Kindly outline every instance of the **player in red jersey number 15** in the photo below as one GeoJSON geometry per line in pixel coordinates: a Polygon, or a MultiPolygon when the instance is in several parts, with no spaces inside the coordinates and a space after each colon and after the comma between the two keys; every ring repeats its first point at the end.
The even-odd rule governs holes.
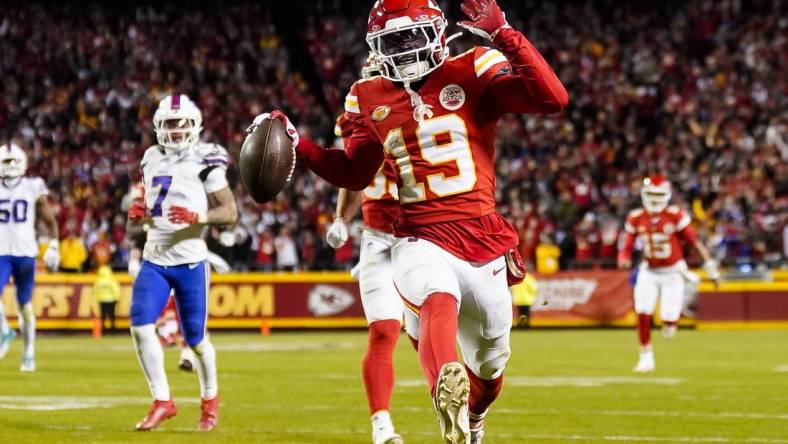
{"type": "Polygon", "coordinates": [[[640,265],[634,290],[634,302],[637,315],[640,347],[640,359],[633,371],[640,372],[650,372],[656,368],[650,338],[651,317],[654,313],[658,296],[660,300],[660,313],[663,323],[663,332],[669,339],[675,334],[677,323],[680,318],[686,282],[697,279],[688,269],[682,253],[682,241],[694,246],[704,263],[704,268],[709,278],[718,283],[719,273],[716,262],[712,259],[707,249],[699,239],[691,223],[690,216],[680,207],[669,204],[671,196],[671,184],[664,176],[656,175],[645,179],[641,192],[643,207],[630,212],[625,222],[625,244],[618,258],[620,268],[630,269],[632,252],[637,239],[642,243],[644,260],[640,265]]]}
{"type": "MultiPolygon", "coordinates": [[[[357,190],[366,189],[384,161],[395,169],[400,209],[393,231],[396,238],[392,247],[393,280],[407,308],[420,315],[419,361],[430,388],[443,439],[448,443],[481,443],[485,417],[502,386],[504,367],[510,355],[509,340],[512,312],[508,283],[525,277],[516,255],[517,235],[512,226],[496,212],[494,146],[496,121],[505,113],[553,114],[562,111],[569,100],[565,89],[541,55],[521,33],[511,28],[494,0],[465,0],[460,7],[470,19],[459,24],[490,41],[495,48],[476,47],[459,56],[449,57],[444,14],[433,0],[382,0],[375,3],[368,22],[367,42],[381,67],[381,76],[355,82],[345,100],[345,115],[353,129],[344,149],[325,149],[302,137],[296,148],[299,162],[336,186],[357,190]],[[460,363],[455,349],[458,340],[465,364],[460,363]]],[[[286,120],[279,112],[269,117],[286,120]]]]}

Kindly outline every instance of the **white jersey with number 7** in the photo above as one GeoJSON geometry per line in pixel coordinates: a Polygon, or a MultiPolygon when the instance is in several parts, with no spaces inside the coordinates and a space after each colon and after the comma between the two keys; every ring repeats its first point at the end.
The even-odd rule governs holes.
{"type": "Polygon", "coordinates": [[[145,201],[152,223],[147,234],[147,239],[142,258],[158,265],[169,266],[195,263],[206,260],[208,253],[207,247],[203,239],[204,225],[172,224],[168,218],[169,209],[173,206],[180,206],[199,213],[206,213],[208,209],[207,194],[219,191],[227,186],[226,171],[229,161],[228,152],[217,144],[200,143],[177,154],[170,154],[158,145],[147,148],[141,163],[145,193],[145,201]]]}

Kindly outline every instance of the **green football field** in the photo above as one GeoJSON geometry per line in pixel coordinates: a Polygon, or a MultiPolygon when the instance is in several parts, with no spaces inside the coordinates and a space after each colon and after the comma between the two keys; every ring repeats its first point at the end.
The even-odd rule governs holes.
{"type": "MultiPolygon", "coordinates": [[[[147,413],[149,394],[127,335],[96,340],[83,336],[38,338],[37,373],[21,374],[18,370],[21,340],[15,341],[9,354],[0,362],[0,443],[250,443],[369,443],[368,415],[359,371],[365,344],[364,332],[276,333],[268,337],[244,334],[216,334],[222,404],[219,429],[210,435],[195,432],[199,403],[197,376],[177,371],[178,351],[170,348],[166,354],[172,392],[180,414],[153,433],[133,432],[134,423],[147,413]]],[[[509,364],[503,393],[488,416],[485,443],[653,442],[662,443],[788,443],[788,331],[745,331],[715,332],[682,330],[673,341],[664,340],[655,330],[656,373],[638,376],[630,371],[637,358],[635,332],[628,330],[564,330],[560,331],[515,331],[512,340],[513,356],[509,364]]],[[[403,336],[395,358],[397,379],[392,410],[396,427],[409,443],[440,443],[435,420],[414,352],[403,336]]]]}

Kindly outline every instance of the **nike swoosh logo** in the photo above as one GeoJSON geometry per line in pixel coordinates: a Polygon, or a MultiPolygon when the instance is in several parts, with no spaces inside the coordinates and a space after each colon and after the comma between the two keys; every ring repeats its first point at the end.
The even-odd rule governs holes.
{"type": "Polygon", "coordinates": [[[199,264],[200,263],[196,263],[192,264],[189,264],[189,269],[195,269],[199,264]]]}
{"type": "Polygon", "coordinates": [[[495,276],[499,273],[505,269],[505,267],[503,267],[497,270],[493,270],[493,275],[495,276]]]}

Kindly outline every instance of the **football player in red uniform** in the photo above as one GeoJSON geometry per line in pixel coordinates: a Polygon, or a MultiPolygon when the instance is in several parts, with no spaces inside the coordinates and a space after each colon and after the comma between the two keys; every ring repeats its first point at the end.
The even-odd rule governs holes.
{"type": "MultiPolygon", "coordinates": [[[[369,328],[368,346],[363,363],[362,373],[371,416],[373,444],[403,444],[402,437],[395,432],[389,411],[394,382],[393,352],[401,330],[401,324],[404,314],[406,330],[412,343],[416,344],[418,339],[418,319],[414,313],[404,310],[404,305],[394,286],[391,259],[391,248],[394,242],[393,225],[399,213],[399,205],[395,172],[389,164],[384,164],[369,186],[361,192],[343,188],[339,190],[337,202],[336,217],[326,234],[327,241],[332,248],[341,248],[349,238],[347,225],[361,206],[364,225],[361,242],[359,263],[356,267],[362,301],[369,328]]],[[[335,130],[338,146],[344,146],[344,138],[352,136],[352,126],[344,114],[337,119],[335,130]]],[[[380,73],[369,64],[362,71],[362,78],[369,78],[380,73]]]]}
{"type": "MultiPolygon", "coordinates": [[[[507,263],[514,279],[525,277],[516,253],[518,241],[515,229],[496,212],[494,146],[496,121],[504,114],[512,112],[550,114],[561,112],[569,101],[565,88],[540,54],[522,34],[510,27],[495,0],[465,0],[460,7],[470,19],[458,24],[487,39],[497,48],[477,47],[456,57],[448,57],[445,16],[433,0],[379,0],[374,6],[368,20],[367,41],[381,66],[382,76],[356,82],[345,100],[345,115],[354,128],[344,150],[325,149],[293,134],[299,161],[336,186],[357,190],[366,188],[384,160],[396,170],[400,210],[394,229],[396,239],[392,247],[394,282],[407,307],[420,315],[419,359],[433,397],[443,437],[447,443],[481,442],[485,414],[501,390],[504,366],[510,355],[509,340],[512,312],[507,263]],[[459,363],[455,347],[458,339],[465,364],[459,363]]],[[[267,118],[287,119],[281,112],[272,112],[267,118]]]]}
{"type": "Polygon", "coordinates": [[[619,267],[628,269],[632,267],[631,258],[636,239],[642,243],[644,260],[640,265],[634,291],[635,310],[638,316],[638,327],[640,347],[640,357],[634,372],[650,372],[656,368],[650,338],[651,319],[659,296],[660,302],[660,313],[666,338],[674,336],[682,310],[686,281],[693,280],[682,254],[682,241],[694,247],[704,262],[703,267],[709,278],[717,283],[719,279],[718,267],[692,227],[690,216],[680,207],[669,204],[671,196],[671,184],[663,175],[655,175],[645,179],[641,192],[643,207],[630,212],[626,220],[624,245],[618,257],[619,267]]]}

